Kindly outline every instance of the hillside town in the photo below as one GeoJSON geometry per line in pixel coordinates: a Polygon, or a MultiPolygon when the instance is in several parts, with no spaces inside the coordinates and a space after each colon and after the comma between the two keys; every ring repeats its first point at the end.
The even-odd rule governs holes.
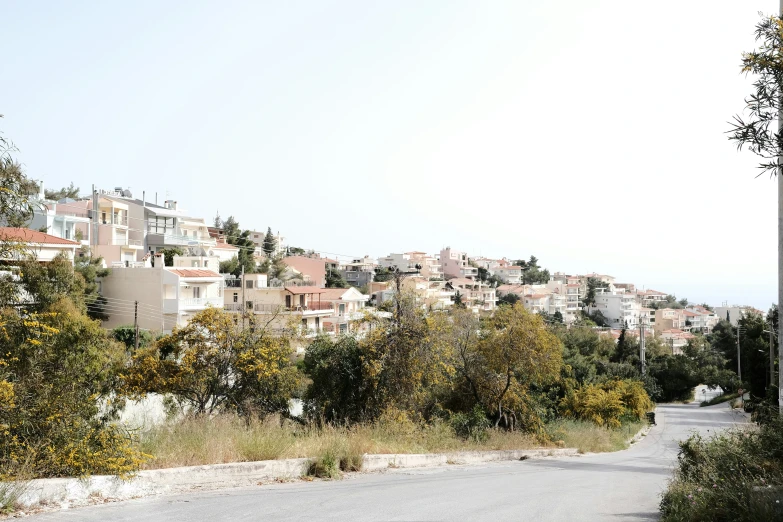
{"type": "Polygon", "coordinates": [[[86,257],[99,260],[106,273],[98,282],[100,299],[89,306],[107,329],[134,324],[140,329],[165,333],[186,325],[195,314],[211,306],[239,315],[251,313],[271,329],[295,324],[304,338],[360,332],[366,315],[389,316],[387,308],[399,290],[413,297],[421,308],[434,312],[459,305],[479,314],[492,314],[500,303],[520,303],[528,310],[544,317],[547,322],[590,325],[617,340],[622,333],[658,337],[678,355],[696,333],[709,333],[722,318],[734,324],[745,315],[766,313],[748,306],[695,304],[676,299],[670,292],[646,288],[599,273],[571,274],[541,268],[535,255],[526,260],[486,258],[447,246],[431,252],[413,251],[382,256],[354,258],[323,253],[293,246],[279,233],[254,229],[240,230],[233,218],[208,220],[187,211],[174,200],[158,201],[157,195],[137,197],[128,189],[95,189],[89,197],[78,197],[78,190],[47,191],[40,180],[34,199],[34,216],[28,228],[2,228],[3,238],[24,242],[43,264],[62,254],[72,261],[86,257]]]}

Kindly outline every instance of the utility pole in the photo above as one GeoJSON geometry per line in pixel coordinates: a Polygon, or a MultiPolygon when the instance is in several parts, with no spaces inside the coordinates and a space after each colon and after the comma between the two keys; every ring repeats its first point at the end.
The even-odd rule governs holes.
{"type": "MultiPolygon", "coordinates": [[[[779,156],[778,161],[777,183],[778,185],[778,315],[778,329],[782,323],[781,319],[781,305],[783,305],[783,157],[779,156]]],[[[779,397],[778,401],[780,414],[783,415],[783,370],[783,340],[783,336],[779,330],[778,335],[778,356],[779,372],[778,389],[779,397]]],[[[778,137],[783,133],[783,104],[779,103],[778,120],[778,137]]],[[[780,1],[778,16],[783,16],[783,0],[780,1]]],[[[783,101],[783,93],[780,93],[781,98],[783,101]]]]}
{"type": "Polygon", "coordinates": [[[741,329],[738,323],[737,334],[737,366],[738,370],[737,371],[740,382],[742,382],[741,367],[741,356],[740,341],[740,337],[741,329]]]}
{"type": "Polygon", "coordinates": [[[138,351],[139,347],[139,337],[138,314],[138,302],[136,299],[134,306],[134,320],[135,342],[135,350],[138,351]]]}
{"type": "Polygon", "coordinates": [[[770,386],[774,386],[774,351],[773,334],[773,330],[772,325],[770,325],[769,336],[770,345],[769,346],[769,354],[770,374],[770,378],[769,382],[770,386]]]}
{"type": "Polygon", "coordinates": [[[646,357],[645,334],[645,328],[644,319],[640,318],[640,349],[641,371],[643,377],[646,373],[646,357]]]}
{"type": "Polygon", "coordinates": [[[242,316],[242,329],[244,332],[245,326],[245,293],[244,270],[244,263],[241,267],[241,272],[240,283],[242,287],[242,301],[240,309],[242,316]]]}

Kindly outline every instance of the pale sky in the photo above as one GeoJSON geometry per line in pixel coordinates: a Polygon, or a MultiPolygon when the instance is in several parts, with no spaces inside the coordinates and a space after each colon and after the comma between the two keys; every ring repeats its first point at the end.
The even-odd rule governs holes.
{"type": "Polygon", "coordinates": [[[86,194],[94,183],[98,188],[129,187],[136,197],[174,199],[196,217],[235,216],[243,228],[279,230],[293,245],[352,257],[418,250],[436,253],[444,246],[493,257],[536,257],[551,271],[606,273],[641,287],[670,292],[695,302],[751,304],[765,311],[776,298],[776,184],[767,176],[755,178],[757,158],[726,140],[727,122],[742,109],[752,81],[739,74],[741,52],[753,49],[758,12],[773,13],[779,3],[771,0],[553,1],[478,1],[106,2],[2,1],[3,74],[0,83],[0,129],[17,144],[28,175],[52,188],[75,183],[86,194]]]}

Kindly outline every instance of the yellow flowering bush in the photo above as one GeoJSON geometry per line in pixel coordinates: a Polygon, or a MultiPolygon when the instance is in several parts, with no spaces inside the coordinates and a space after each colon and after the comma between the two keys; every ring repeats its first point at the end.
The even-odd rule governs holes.
{"type": "Polygon", "coordinates": [[[112,341],[98,323],[91,320],[69,300],[63,298],[45,311],[24,314],[12,309],[0,310],[0,371],[5,377],[0,382],[0,479],[13,477],[24,467],[26,473],[39,477],[64,476],[80,476],[94,473],[126,475],[136,470],[146,457],[135,448],[130,434],[112,423],[121,400],[112,401],[113,405],[101,408],[99,401],[113,393],[118,371],[124,366],[125,354],[123,347],[112,341]]]}

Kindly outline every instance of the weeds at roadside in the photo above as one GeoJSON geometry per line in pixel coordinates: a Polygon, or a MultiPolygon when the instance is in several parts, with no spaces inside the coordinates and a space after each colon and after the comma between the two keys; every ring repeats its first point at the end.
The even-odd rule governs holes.
{"type": "Polygon", "coordinates": [[[19,480],[21,481],[0,482],[0,515],[6,515],[11,513],[19,508],[19,500],[25,493],[30,485],[28,481],[19,480]]]}

